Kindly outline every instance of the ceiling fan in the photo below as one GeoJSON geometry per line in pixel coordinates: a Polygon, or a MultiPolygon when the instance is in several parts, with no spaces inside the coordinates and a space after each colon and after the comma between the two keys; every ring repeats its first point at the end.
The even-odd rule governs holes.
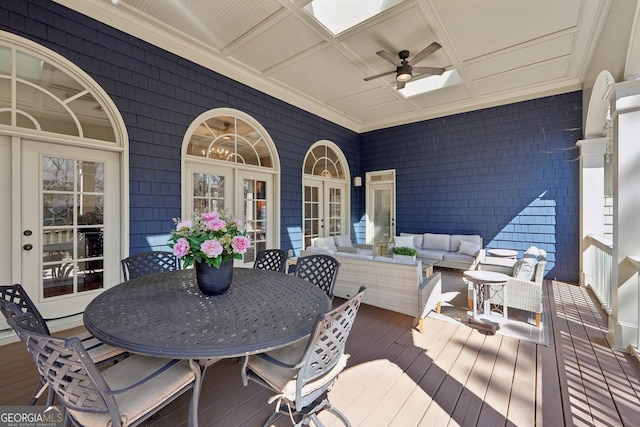
{"type": "Polygon", "coordinates": [[[390,71],[365,78],[364,80],[368,81],[391,74],[396,73],[397,89],[399,90],[405,87],[406,82],[410,81],[413,77],[413,73],[419,74],[440,75],[446,70],[444,68],[426,67],[416,67],[413,65],[418,63],[428,56],[434,53],[442,47],[439,43],[433,42],[410,60],[407,59],[411,53],[407,50],[403,50],[398,53],[400,61],[391,54],[384,50],[376,52],[376,54],[396,66],[395,70],[390,71]]]}

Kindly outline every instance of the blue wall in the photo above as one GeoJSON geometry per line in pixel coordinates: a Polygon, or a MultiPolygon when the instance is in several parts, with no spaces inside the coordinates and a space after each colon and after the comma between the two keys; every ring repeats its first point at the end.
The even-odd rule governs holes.
{"type": "Polygon", "coordinates": [[[361,166],[363,172],[387,169],[397,169],[397,232],[473,233],[481,235],[487,248],[514,248],[522,252],[532,244],[548,251],[548,277],[577,283],[579,267],[579,152],[574,144],[582,136],[582,95],[580,91],[502,106],[361,134],[361,166]]]}
{"type": "MultiPolygon", "coordinates": [[[[357,173],[359,169],[359,135],[353,132],[188,61],[50,1],[4,0],[0,6],[0,29],[22,36],[45,46],[67,58],[93,77],[111,97],[123,116],[130,138],[130,253],[164,246],[173,224],[171,218],[181,215],[180,172],[181,143],[187,128],[196,117],[207,110],[222,107],[236,108],[250,115],[263,125],[274,141],[281,158],[281,244],[284,249],[301,246],[302,190],[302,162],[309,147],[318,140],[327,139],[337,144],[347,157],[351,171],[357,173]]],[[[360,212],[359,197],[354,197],[352,212],[360,212]]]]}

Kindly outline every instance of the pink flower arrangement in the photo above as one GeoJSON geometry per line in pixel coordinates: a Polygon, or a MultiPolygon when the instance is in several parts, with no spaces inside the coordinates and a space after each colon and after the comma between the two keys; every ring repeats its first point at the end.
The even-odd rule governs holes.
{"type": "Polygon", "coordinates": [[[229,259],[241,259],[243,254],[247,251],[251,243],[244,230],[244,222],[237,218],[232,218],[225,212],[212,211],[200,214],[195,213],[191,219],[183,220],[175,218],[176,228],[172,231],[168,245],[182,262],[185,269],[197,262],[205,262],[210,266],[220,267],[222,261],[229,259]]]}

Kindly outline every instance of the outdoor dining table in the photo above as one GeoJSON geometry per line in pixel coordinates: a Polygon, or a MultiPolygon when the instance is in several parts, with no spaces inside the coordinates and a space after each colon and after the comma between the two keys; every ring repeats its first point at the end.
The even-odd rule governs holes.
{"type": "MultiPolygon", "coordinates": [[[[202,294],[197,286],[194,268],[142,276],[120,284],[103,292],[90,302],[84,313],[84,323],[88,331],[105,343],[139,354],[178,359],[188,359],[196,375],[202,375],[207,360],[237,357],[260,353],[282,347],[303,338],[312,332],[317,315],[330,309],[331,303],[326,294],[315,285],[291,275],[249,268],[235,268],[231,287],[223,295],[209,296],[202,294]]],[[[197,414],[189,414],[189,425],[197,425],[197,414]]]]}

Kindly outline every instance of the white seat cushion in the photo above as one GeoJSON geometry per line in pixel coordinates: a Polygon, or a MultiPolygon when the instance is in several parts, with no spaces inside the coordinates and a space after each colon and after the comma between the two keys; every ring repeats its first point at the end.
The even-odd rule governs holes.
{"type": "Polygon", "coordinates": [[[450,243],[451,237],[447,234],[437,234],[425,233],[423,236],[423,249],[431,249],[448,252],[450,251],[450,243]]]}

